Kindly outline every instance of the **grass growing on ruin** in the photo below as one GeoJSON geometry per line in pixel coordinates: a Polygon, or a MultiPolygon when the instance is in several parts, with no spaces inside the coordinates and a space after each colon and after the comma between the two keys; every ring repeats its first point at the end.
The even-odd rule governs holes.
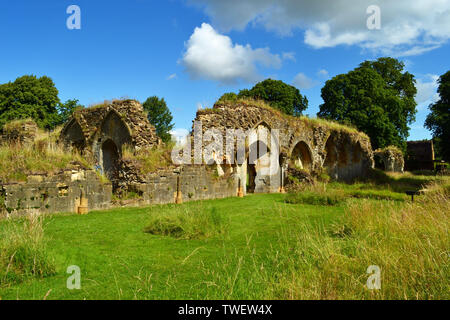
{"type": "Polygon", "coordinates": [[[145,148],[138,150],[133,150],[129,147],[125,146],[122,151],[122,158],[123,160],[132,162],[134,166],[135,166],[139,169],[141,173],[145,175],[149,173],[153,173],[161,169],[166,169],[174,165],[173,164],[171,158],[171,152],[173,147],[173,143],[168,143],[163,146],[159,146],[158,148],[145,148]]]}
{"type": "MultiPolygon", "coordinates": [[[[285,203],[287,195],[277,194],[250,195],[244,198],[233,198],[185,203],[181,205],[159,205],[146,208],[124,208],[90,213],[84,217],[71,214],[49,216],[45,220],[45,237],[48,241],[47,252],[55,261],[56,274],[37,280],[30,279],[0,287],[0,298],[5,299],[41,299],[47,295],[48,299],[342,299],[449,299],[450,273],[448,269],[450,187],[449,178],[419,177],[404,175],[385,178],[401,185],[400,189],[390,188],[389,193],[403,195],[402,187],[410,188],[425,183],[429,191],[417,197],[414,203],[408,201],[378,200],[372,197],[351,197],[333,205],[285,203]],[[67,269],[72,264],[81,268],[81,290],[66,289],[67,269]],[[366,286],[368,275],[366,271],[371,264],[381,268],[381,290],[368,290],[366,286]],[[177,230],[185,214],[189,216],[182,223],[183,227],[195,231],[184,231],[180,237],[166,231],[173,220],[177,230]],[[225,218],[223,223],[208,222],[213,211],[225,218]],[[218,226],[221,232],[211,231],[218,226]]],[[[349,185],[334,183],[327,185],[328,191],[348,193],[360,191],[377,193],[383,185],[374,182],[349,185]]],[[[5,228],[5,222],[0,222],[0,231],[5,228]]]]}
{"type": "MultiPolygon", "coordinates": [[[[279,110],[270,106],[268,103],[262,100],[257,100],[249,98],[239,98],[235,100],[222,100],[217,102],[217,106],[224,105],[237,105],[252,106],[256,106],[260,108],[268,110],[277,115],[278,117],[283,118],[289,121],[300,121],[304,122],[308,126],[320,126],[334,130],[340,132],[345,132],[359,135],[367,139],[369,137],[364,133],[359,131],[354,127],[342,124],[336,121],[321,119],[323,118],[312,118],[305,116],[297,117],[285,114],[279,110]]],[[[209,108],[197,111],[202,114],[209,113],[220,112],[220,109],[214,108],[209,108]]]]}
{"type": "Polygon", "coordinates": [[[34,173],[43,173],[50,174],[55,173],[63,169],[69,169],[74,168],[79,164],[86,167],[90,167],[89,163],[79,155],[66,152],[61,146],[52,143],[48,143],[47,138],[35,140],[35,143],[28,145],[0,145],[0,181],[6,182],[17,181],[26,181],[27,175],[34,173]]]}

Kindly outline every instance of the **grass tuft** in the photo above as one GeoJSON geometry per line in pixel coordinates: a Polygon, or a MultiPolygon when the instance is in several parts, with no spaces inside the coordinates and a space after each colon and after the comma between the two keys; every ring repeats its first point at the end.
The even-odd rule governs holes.
{"type": "Polygon", "coordinates": [[[144,232],[156,235],[170,236],[171,237],[185,239],[197,239],[208,238],[221,235],[225,235],[227,230],[227,223],[225,217],[214,207],[209,210],[196,210],[193,208],[183,207],[185,208],[177,208],[169,214],[153,213],[147,227],[145,227],[144,232]]]}
{"type": "Polygon", "coordinates": [[[53,260],[48,255],[44,239],[43,217],[36,214],[32,214],[23,219],[19,225],[16,221],[8,221],[1,226],[0,233],[0,286],[2,286],[23,281],[29,278],[41,278],[55,274],[55,268],[53,260]]]}

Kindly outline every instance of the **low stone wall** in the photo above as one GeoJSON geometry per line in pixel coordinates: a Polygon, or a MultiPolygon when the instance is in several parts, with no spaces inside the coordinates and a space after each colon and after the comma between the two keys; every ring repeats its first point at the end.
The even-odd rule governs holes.
{"type": "Polygon", "coordinates": [[[59,174],[51,176],[41,175],[29,175],[27,182],[0,184],[0,210],[7,215],[22,215],[37,210],[43,213],[68,212],[77,212],[82,194],[88,201],[88,206],[90,210],[99,209],[105,209],[110,207],[111,201],[112,189],[111,184],[102,184],[94,170],[68,170],[59,174]]]}
{"type": "MultiPolygon", "coordinates": [[[[27,182],[0,184],[0,213],[7,215],[23,215],[36,210],[43,213],[77,212],[81,202],[82,193],[88,201],[88,210],[108,209],[116,205],[111,201],[112,193],[112,185],[108,183],[104,184],[99,179],[96,173],[92,170],[84,170],[76,171],[68,170],[60,174],[51,176],[41,175],[30,175],[27,182]]],[[[232,174],[219,177],[216,168],[209,166],[185,166],[148,175],[145,182],[139,183],[131,183],[128,187],[128,191],[134,191],[139,197],[131,204],[136,205],[167,204],[176,202],[177,190],[181,191],[182,202],[196,200],[213,199],[237,196],[236,181],[236,175],[232,174]]]]}
{"type": "Polygon", "coordinates": [[[183,202],[197,200],[213,199],[237,196],[236,181],[236,177],[234,174],[218,177],[215,166],[192,165],[169,170],[160,171],[156,173],[148,175],[145,183],[131,183],[128,187],[129,190],[136,192],[141,196],[141,200],[140,204],[146,205],[153,204],[158,204],[175,203],[178,189],[181,193],[183,202]]]}

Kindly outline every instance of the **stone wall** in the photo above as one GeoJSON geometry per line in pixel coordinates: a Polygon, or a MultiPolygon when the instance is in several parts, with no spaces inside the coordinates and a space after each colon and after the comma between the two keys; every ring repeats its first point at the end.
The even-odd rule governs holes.
{"type": "MultiPolygon", "coordinates": [[[[112,195],[112,185],[108,183],[101,183],[96,173],[92,170],[83,170],[73,171],[69,170],[55,176],[38,175],[29,175],[27,182],[17,183],[0,184],[0,214],[7,215],[24,215],[35,210],[44,213],[77,212],[81,203],[80,199],[82,195],[88,200],[88,210],[108,209],[117,205],[111,201],[112,195]]],[[[144,182],[130,182],[127,191],[133,191],[139,196],[132,201],[131,205],[144,205],[176,203],[177,190],[181,191],[182,202],[196,200],[213,199],[229,197],[238,195],[235,185],[236,176],[232,174],[220,177],[216,174],[216,168],[203,166],[186,166],[151,174],[146,177],[144,182]]]]}
{"type": "Polygon", "coordinates": [[[43,175],[32,175],[28,176],[27,182],[0,184],[0,212],[9,215],[22,215],[34,210],[44,213],[67,212],[77,212],[78,206],[81,206],[80,199],[82,194],[88,201],[88,206],[90,210],[99,209],[105,209],[110,207],[112,191],[111,184],[105,184],[101,183],[96,173],[92,170],[67,170],[59,174],[51,176],[43,175]]]}
{"type": "Polygon", "coordinates": [[[216,104],[213,109],[199,110],[195,120],[202,122],[202,134],[212,128],[219,129],[224,137],[227,129],[240,129],[244,130],[253,129],[263,126],[269,130],[278,129],[280,134],[280,153],[287,159],[286,163],[280,163],[281,167],[277,175],[269,177],[259,173],[258,162],[254,168],[246,164],[237,167],[238,173],[242,181],[246,181],[249,170],[255,170],[255,192],[276,192],[280,186],[282,170],[286,171],[288,165],[296,165],[310,172],[319,171],[326,169],[331,177],[339,180],[350,181],[365,175],[369,169],[374,166],[373,155],[369,138],[365,135],[355,130],[346,128],[339,125],[304,117],[298,118],[284,115],[276,110],[253,103],[238,102],[231,104],[216,104]]]}
{"type": "Polygon", "coordinates": [[[162,171],[147,175],[145,183],[131,183],[128,189],[137,192],[142,198],[140,203],[145,205],[154,204],[176,203],[177,190],[181,191],[182,198],[183,202],[197,200],[213,199],[237,196],[236,181],[236,175],[218,176],[215,166],[209,167],[201,165],[193,165],[181,167],[175,169],[162,171]]]}
{"type": "Polygon", "coordinates": [[[404,169],[404,164],[405,164],[403,155],[401,151],[397,148],[393,146],[391,146],[384,148],[375,150],[374,153],[375,157],[379,157],[380,160],[383,164],[383,170],[390,172],[398,172],[403,173],[404,169]]]}
{"type": "Polygon", "coordinates": [[[34,142],[38,131],[38,127],[36,123],[32,120],[19,120],[8,123],[1,131],[0,134],[0,143],[7,143],[12,144],[10,143],[21,144],[28,144],[34,142]]]}

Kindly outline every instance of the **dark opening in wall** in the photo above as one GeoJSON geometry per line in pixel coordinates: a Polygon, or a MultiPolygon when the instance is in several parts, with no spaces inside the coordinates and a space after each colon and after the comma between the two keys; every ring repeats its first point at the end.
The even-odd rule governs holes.
{"type": "Polygon", "coordinates": [[[68,196],[68,192],[69,188],[68,186],[61,186],[59,187],[58,188],[58,196],[61,197],[66,197],[68,196]]]}
{"type": "Polygon", "coordinates": [[[301,141],[297,143],[292,152],[290,160],[290,165],[296,168],[306,170],[311,170],[312,168],[312,157],[308,146],[305,142],[301,141]]]}
{"type": "Polygon", "coordinates": [[[65,145],[68,146],[72,147],[73,150],[78,152],[82,154],[86,146],[86,143],[84,135],[80,125],[74,118],[65,128],[63,133],[64,141],[65,145]]]}
{"type": "Polygon", "coordinates": [[[246,190],[247,188],[247,193],[254,193],[256,185],[256,180],[255,182],[256,176],[256,169],[254,164],[247,163],[247,180],[246,185],[247,183],[246,190]]]}
{"type": "Polygon", "coordinates": [[[325,148],[326,154],[324,164],[323,166],[326,167],[331,168],[335,166],[337,162],[337,156],[336,147],[334,142],[330,137],[327,141],[325,148]]]}
{"type": "Polygon", "coordinates": [[[117,178],[117,174],[119,157],[119,152],[117,146],[110,138],[103,143],[102,148],[102,155],[103,171],[109,180],[113,182],[117,178]]]}

